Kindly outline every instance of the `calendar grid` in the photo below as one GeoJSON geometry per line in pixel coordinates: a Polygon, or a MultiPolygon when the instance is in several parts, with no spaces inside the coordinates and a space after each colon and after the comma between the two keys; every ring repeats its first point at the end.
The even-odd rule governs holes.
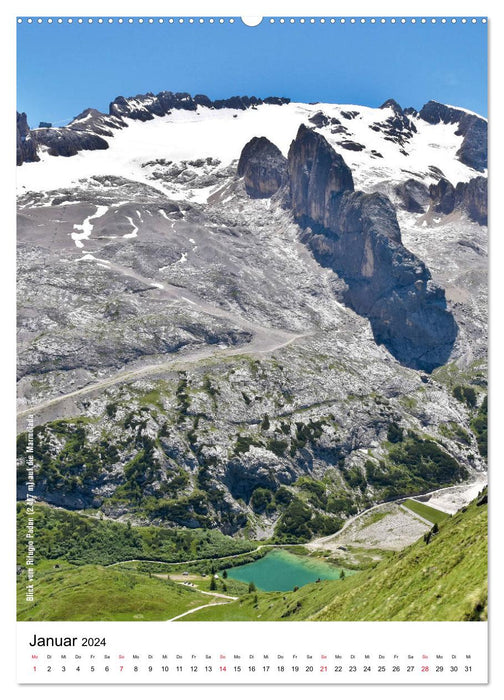
{"type": "Polygon", "coordinates": [[[18,634],[18,681],[26,684],[53,683],[160,683],[167,684],[188,683],[221,684],[259,683],[334,684],[357,683],[479,684],[487,682],[486,654],[488,623],[387,623],[330,623],[330,634],[320,635],[320,623],[296,623],[288,625],[226,623],[220,629],[214,624],[187,623],[175,626],[164,623],[145,623],[135,632],[120,623],[21,623],[18,634]]]}

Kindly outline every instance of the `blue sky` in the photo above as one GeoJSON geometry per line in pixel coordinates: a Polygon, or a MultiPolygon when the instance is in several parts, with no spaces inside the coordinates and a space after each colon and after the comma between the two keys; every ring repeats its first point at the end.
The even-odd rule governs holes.
{"type": "Polygon", "coordinates": [[[247,27],[238,18],[234,24],[183,23],[86,24],[18,23],[17,110],[26,112],[30,126],[37,126],[40,120],[63,125],[88,106],[107,111],[109,103],[117,96],[167,90],[206,94],[213,99],[234,95],[285,96],[295,101],[348,103],[378,106],[391,96],[403,106],[420,107],[430,99],[467,108],[487,116],[487,25],[480,23],[432,24],[350,23],[282,24],[265,20],[256,28],[247,27]]]}

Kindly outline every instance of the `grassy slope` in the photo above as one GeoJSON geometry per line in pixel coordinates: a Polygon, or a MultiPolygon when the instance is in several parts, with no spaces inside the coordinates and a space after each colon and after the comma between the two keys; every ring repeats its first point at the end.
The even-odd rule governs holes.
{"type": "Polygon", "coordinates": [[[487,505],[477,506],[474,501],[464,513],[460,512],[441,524],[439,534],[433,537],[428,545],[421,540],[371,570],[342,583],[338,595],[311,619],[326,620],[451,620],[486,619],[487,609],[487,505]]]}
{"type": "Polygon", "coordinates": [[[335,587],[340,585],[340,581],[324,581],[318,584],[311,584],[304,586],[295,592],[258,592],[256,601],[256,594],[243,595],[239,601],[226,605],[221,608],[211,608],[194,613],[185,617],[181,621],[209,620],[236,621],[303,620],[319,611],[322,606],[330,602],[334,597],[335,587]]]}
{"type": "Polygon", "coordinates": [[[437,523],[438,525],[450,517],[449,514],[417,501],[408,498],[403,505],[427,520],[433,524],[437,523]]]}
{"type": "Polygon", "coordinates": [[[370,569],[341,581],[327,581],[302,587],[297,592],[279,593],[259,593],[256,600],[254,594],[244,596],[237,602],[218,608],[203,610],[182,619],[187,620],[394,620],[455,620],[486,619],[487,611],[487,506],[473,503],[465,513],[460,512],[439,525],[439,534],[433,536],[428,546],[421,540],[370,569]]]}
{"type": "Polygon", "coordinates": [[[167,620],[192,608],[212,602],[212,598],[176,584],[143,574],[138,574],[95,565],[87,565],[75,568],[62,565],[61,569],[52,569],[36,578],[36,603],[27,603],[24,599],[24,578],[18,587],[18,620],[105,620],[167,620]]]}

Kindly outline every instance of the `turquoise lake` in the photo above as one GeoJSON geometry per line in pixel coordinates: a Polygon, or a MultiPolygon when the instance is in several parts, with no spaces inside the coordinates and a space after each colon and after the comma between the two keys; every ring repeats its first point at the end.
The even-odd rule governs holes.
{"type": "MultiPolygon", "coordinates": [[[[254,562],[226,570],[228,577],[237,580],[248,583],[253,582],[258,589],[265,591],[283,591],[292,590],[294,586],[302,586],[320,579],[336,580],[340,578],[341,569],[323,562],[312,560],[306,557],[301,557],[282,550],[275,550],[254,562]]],[[[345,575],[350,575],[352,571],[345,570],[345,575]]]]}

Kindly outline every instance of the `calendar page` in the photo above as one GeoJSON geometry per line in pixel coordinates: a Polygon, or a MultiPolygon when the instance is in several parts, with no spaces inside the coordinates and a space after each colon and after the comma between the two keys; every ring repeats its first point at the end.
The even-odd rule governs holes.
{"type": "Polygon", "coordinates": [[[487,329],[487,20],[479,16],[146,16],[133,15],[23,15],[17,18],[17,537],[17,659],[19,684],[487,684],[487,329]]]}

